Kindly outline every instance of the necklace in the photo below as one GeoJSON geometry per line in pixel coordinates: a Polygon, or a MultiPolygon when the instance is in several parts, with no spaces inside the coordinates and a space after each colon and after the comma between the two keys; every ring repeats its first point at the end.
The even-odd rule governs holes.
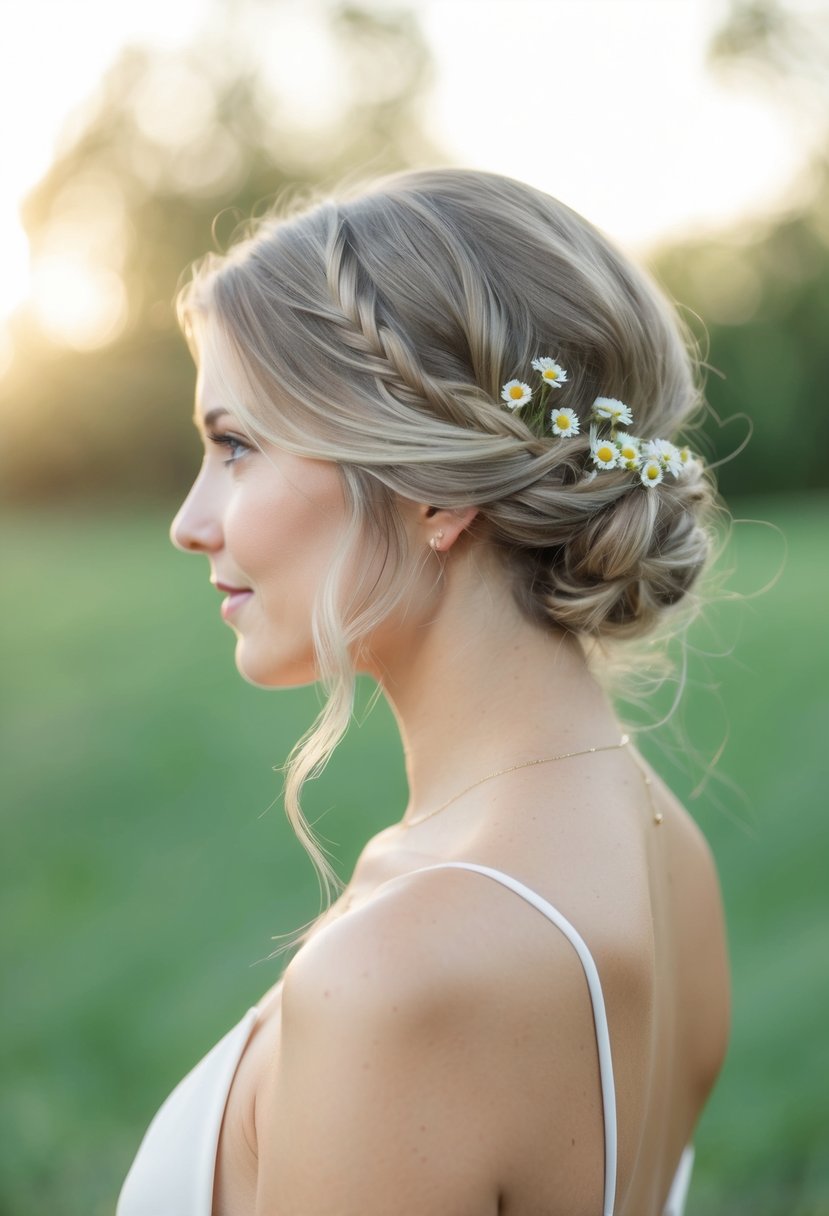
{"type": "MultiPolygon", "coordinates": [[[[549,757],[520,763],[490,774],[476,781],[432,811],[409,821],[403,821],[403,828],[410,828],[437,814],[474,787],[497,776],[522,768],[556,761],[583,755],[623,748],[629,743],[629,735],[622,735],[621,741],[616,744],[593,747],[549,757]]],[[[663,816],[655,810],[649,776],[636,761],[645,783],[655,824],[661,824],[663,816]]]]}

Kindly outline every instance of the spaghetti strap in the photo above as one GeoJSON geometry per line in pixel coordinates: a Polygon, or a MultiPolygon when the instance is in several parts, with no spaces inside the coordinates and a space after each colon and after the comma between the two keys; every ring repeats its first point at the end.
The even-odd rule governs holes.
{"type": "Polygon", "coordinates": [[[663,1212],[663,1216],[683,1216],[685,1205],[693,1168],[695,1153],[694,1144],[688,1144],[683,1151],[670,1190],[663,1212]]]}
{"type": "Polygon", "coordinates": [[[582,964],[587,981],[593,1010],[598,1051],[605,1131],[605,1174],[603,1216],[613,1216],[615,1199],[617,1162],[616,1102],[608,1025],[603,994],[597,968],[588,947],[574,926],[551,904],[533,890],[506,873],[484,865],[469,862],[449,861],[422,867],[417,872],[440,868],[461,868],[486,875],[512,890],[540,911],[562,931],[574,947],[582,964]]]}

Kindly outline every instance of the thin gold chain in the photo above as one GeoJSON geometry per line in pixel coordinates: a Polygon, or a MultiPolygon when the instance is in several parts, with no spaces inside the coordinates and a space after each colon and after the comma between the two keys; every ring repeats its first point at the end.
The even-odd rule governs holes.
{"type": "Polygon", "coordinates": [[[634,750],[631,754],[643,778],[653,816],[653,822],[658,825],[663,822],[663,814],[656,809],[652,789],[652,782],[648,773],[641,763],[640,759],[634,750]]]}
{"type": "MultiPolygon", "coordinates": [[[[629,743],[629,736],[624,734],[618,744],[598,746],[517,764],[490,774],[474,782],[459,793],[454,795],[439,807],[415,819],[403,822],[403,827],[410,828],[437,814],[477,785],[493,778],[521,768],[548,763],[573,757],[622,748],[629,743]]],[[[643,773],[653,809],[653,801],[650,789],[650,782],[647,775],[643,773]]],[[[655,822],[661,822],[661,815],[657,817],[655,812],[655,822]]]]}

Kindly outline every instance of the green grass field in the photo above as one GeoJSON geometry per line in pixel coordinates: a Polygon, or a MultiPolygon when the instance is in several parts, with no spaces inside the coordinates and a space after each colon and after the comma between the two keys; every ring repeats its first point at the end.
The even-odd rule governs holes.
{"type": "MultiPolygon", "coordinates": [[[[279,975],[281,960],[266,961],[275,935],[295,929],[318,911],[318,890],[313,870],[283,819],[276,766],[318,711],[318,693],[310,688],[277,694],[251,688],[235,673],[233,632],[221,621],[204,560],[186,560],[167,541],[168,513],[107,509],[85,514],[22,510],[3,521],[4,829],[2,904],[4,976],[0,1216],[111,1216],[118,1190],[147,1122],[167,1092],[279,975]]],[[[778,528],[740,524],[728,552],[734,591],[757,592],[787,562],[773,588],[754,599],[716,604],[691,633],[698,653],[692,655],[686,692],[673,723],[704,759],[690,764],[667,726],[641,745],[704,828],[720,864],[735,981],[733,1034],[727,1064],[696,1135],[697,1161],[686,1216],[825,1216],[829,1211],[829,1122],[826,976],[827,942],[825,749],[829,722],[829,653],[824,634],[829,578],[826,541],[829,499],[732,503],[736,517],[767,520],[778,528]],[[698,796],[693,795],[726,734],[725,750],[698,796]]],[[[401,750],[390,713],[382,701],[361,727],[353,726],[322,778],[305,788],[305,810],[329,842],[341,874],[347,874],[365,837],[400,815],[407,799],[401,750]]]]}

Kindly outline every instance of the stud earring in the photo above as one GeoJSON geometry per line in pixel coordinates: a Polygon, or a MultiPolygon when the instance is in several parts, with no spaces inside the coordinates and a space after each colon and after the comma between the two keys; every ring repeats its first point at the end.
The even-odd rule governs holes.
{"type": "Polygon", "coordinates": [[[430,541],[431,547],[437,552],[439,548],[439,541],[443,539],[444,534],[443,530],[439,530],[436,536],[433,536],[430,541]]]}

